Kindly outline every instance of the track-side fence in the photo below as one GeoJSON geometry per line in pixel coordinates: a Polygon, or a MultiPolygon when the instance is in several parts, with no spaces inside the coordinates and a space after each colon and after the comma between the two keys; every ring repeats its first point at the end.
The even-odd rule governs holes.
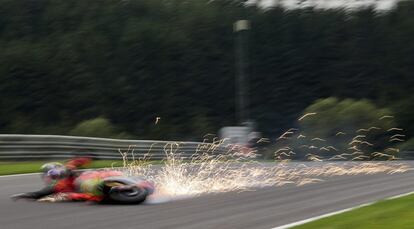
{"type": "Polygon", "coordinates": [[[0,160],[25,160],[48,159],[61,159],[70,158],[76,156],[89,156],[96,159],[122,159],[121,151],[128,159],[144,157],[144,155],[151,160],[160,160],[166,157],[166,153],[173,152],[183,157],[189,157],[198,152],[202,143],[198,142],[183,142],[163,141],[141,140],[126,140],[102,138],[82,137],[54,135],[28,135],[0,134],[0,160]]]}

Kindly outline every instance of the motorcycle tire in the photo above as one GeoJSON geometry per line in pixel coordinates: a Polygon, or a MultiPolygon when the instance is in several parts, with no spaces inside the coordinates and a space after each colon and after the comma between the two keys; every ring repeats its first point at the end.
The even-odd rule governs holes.
{"type": "Polygon", "coordinates": [[[124,189],[117,187],[112,187],[109,192],[108,195],[108,200],[113,203],[120,204],[137,204],[141,203],[145,201],[148,195],[148,193],[146,189],[138,187],[133,187],[128,189],[124,189]]]}

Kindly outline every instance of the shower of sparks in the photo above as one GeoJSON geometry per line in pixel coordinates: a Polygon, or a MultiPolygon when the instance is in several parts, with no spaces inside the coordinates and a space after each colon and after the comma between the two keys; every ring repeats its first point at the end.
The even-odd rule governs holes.
{"type": "Polygon", "coordinates": [[[307,117],[310,116],[316,115],[318,113],[313,112],[311,113],[309,113],[305,114],[298,119],[298,121],[301,121],[307,117]]]}
{"type": "Polygon", "coordinates": [[[381,130],[381,128],[373,126],[374,127],[371,127],[368,129],[369,131],[374,130],[381,130]]]}
{"type": "Polygon", "coordinates": [[[363,142],[359,140],[353,140],[347,144],[352,145],[356,143],[360,144],[363,142]]]}
{"type": "Polygon", "coordinates": [[[379,120],[387,119],[391,119],[395,117],[394,116],[386,115],[381,117],[380,116],[379,120]]]}
{"type": "MultiPolygon", "coordinates": [[[[210,154],[213,143],[206,144],[207,146],[189,159],[182,156],[179,152],[181,151],[179,143],[169,143],[164,148],[166,158],[161,166],[157,168],[148,163],[148,154],[141,158],[134,158],[132,146],[127,152],[121,152],[124,159],[124,169],[130,176],[140,176],[153,181],[158,189],[151,199],[177,199],[185,197],[197,196],[208,193],[217,193],[233,191],[250,191],[260,187],[279,186],[290,184],[299,186],[322,181],[327,177],[349,175],[384,173],[388,174],[405,172],[411,169],[407,164],[392,162],[322,162],[324,157],[314,154],[307,154],[308,159],[315,162],[303,163],[291,162],[287,159],[271,163],[260,163],[249,159],[255,157],[255,153],[245,153],[231,152],[227,154],[210,154]],[[127,160],[132,156],[134,160],[127,160]]],[[[287,147],[280,151],[285,156],[289,156],[295,153],[287,147]]],[[[338,155],[326,160],[345,160],[344,155],[338,155]]],[[[361,155],[351,160],[364,160],[368,156],[361,155]]],[[[384,156],[380,152],[375,156],[384,156]]]]}
{"type": "Polygon", "coordinates": [[[400,134],[396,134],[390,137],[392,140],[392,138],[401,137],[405,137],[405,135],[400,134]]]}
{"type": "MultiPolygon", "coordinates": [[[[194,152],[189,153],[184,143],[169,143],[162,147],[165,158],[160,165],[154,166],[148,162],[152,155],[160,155],[160,152],[152,152],[153,147],[141,157],[137,158],[134,153],[134,146],[129,147],[126,152],[120,152],[124,160],[123,170],[130,176],[140,176],[154,182],[156,186],[156,192],[151,198],[153,203],[201,195],[209,193],[217,193],[235,191],[250,191],[262,187],[289,185],[295,185],[299,186],[322,181],[328,177],[350,175],[373,174],[381,173],[385,174],[402,173],[413,169],[407,164],[397,162],[399,150],[397,145],[405,135],[395,131],[403,131],[403,129],[394,127],[387,130],[376,126],[368,127],[346,133],[339,131],[333,136],[315,136],[310,133],[302,132],[296,128],[291,128],[279,136],[274,143],[278,147],[269,151],[275,162],[260,163],[254,160],[261,156],[257,151],[241,145],[227,143],[230,139],[219,139],[212,134],[205,135],[203,141],[196,148],[194,152]],[[378,141],[374,137],[380,134],[387,135],[389,141],[386,146],[377,146],[378,141]],[[300,158],[304,158],[309,161],[302,163],[291,161],[300,158]],[[341,134],[344,142],[337,142],[341,134]],[[381,129],[385,133],[380,133],[381,129]],[[354,132],[355,136],[350,135],[354,132]]],[[[273,144],[269,138],[261,138],[256,143],[273,144]]],[[[297,119],[301,121],[318,113],[308,113],[297,119]]],[[[391,118],[393,116],[383,116],[379,120],[391,118]]],[[[381,145],[387,143],[382,141],[381,145]]]]}
{"type": "Polygon", "coordinates": [[[388,141],[390,142],[404,142],[404,140],[402,139],[397,138],[393,138],[388,141]]]}
{"type": "Polygon", "coordinates": [[[381,128],[373,126],[374,127],[372,127],[365,129],[363,128],[356,131],[358,133],[364,132],[368,132],[374,130],[381,130],[381,128]]]}
{"type": "Polygon", "coordinates": [[[403,131],[403,129],[401,128],[397,128],[393,127],[395,128],[391,128],[387,130],[388,132],[393,131],[403,131]]]}
{"type": "Polygon", "coordinates": [[[298,135],[297,139],[304,138],[306,138],[306,136],[301,134],[299,135],[298,135]]]}
{"type": "Polygon", "coordinates": [[[373,144],[366,141],[362,141],[360,144],[362,145],[363,144],[370,146],[373,146],[373,144]]]}
{"type": "Polygon", "coordinates": [[[339,151],[339,150],[332,146],[328,146],[325,148],[330,149],[335,151],[339,151]]]}
{"type": "Polygon", "coordinates": [[[158,124],[158,123],[161,119],[161,117],[156,117],[155,121],[155,125],[158,124]]]}
{"type": "Polygon", "coordinates": [[[269,143],[271,141],[267,138],[261,138],[255,143],[263,143],[261,142],[265,143],[269,143]]]}
{"type": "Polygon", "coordinates": [[[388,148],[384,150],[386,151],[390,151],[397,152],[397,154],[400,150],[396,148],[388,148]]]}
{"type": "Polygon", "coordinates": [[[276,140],[284,139],[288,139],[288,135],[290,135],[294,133],[295,132],[293,132],[289,130],[285,132],[276,140]]]}
{"type": "Polygon", "coordinates": [[[364,138],[367,136],[365,135],[358,135],[353,138],[351,139],[354,140],[355,140],[359,138],[364,138]]]}
{"type": "Polygon", "coordinates": [[[365,129],[361,128],[363,129],[359,129],[355,132],[359,133],[364,132],[368,132],[369,130],[370,129],[365,129]]]}
{"type": "Polygon", "coordinates": [[[358,150],[357,146],[353,146],[348,148],[350,150],[357,150],[358,152],[359,148],[358,150]]]}

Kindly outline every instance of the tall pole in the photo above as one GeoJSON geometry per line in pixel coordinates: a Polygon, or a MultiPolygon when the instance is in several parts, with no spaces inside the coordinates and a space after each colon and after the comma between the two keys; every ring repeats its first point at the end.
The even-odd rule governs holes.
{"type": "Polygon", "coordinates": [[[247,122],[248,116],[247,85],[247,70],[248,64],[247,53],[248,35],[248,31],[250,28],[250,24],[248,20],[239,20],[234,23],[233,29],[235,34],[236,68],[236,114],[239,125],[243,125],[247,122]]]}

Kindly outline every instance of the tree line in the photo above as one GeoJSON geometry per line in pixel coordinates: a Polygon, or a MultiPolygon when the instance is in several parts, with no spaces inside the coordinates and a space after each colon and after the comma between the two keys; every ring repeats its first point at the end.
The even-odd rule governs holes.
{"type": "Polygon", "coordinates": [[[414,2],[400,2],[396,8],[388,12],[377,12],[369,7],[352,12],[341,9],[304,9],[288,10],[278,7],[264,9],[253,5],[246,6],[242,1],[227,0],[217,1],[156,0],[124,1],[119,0],[87,1],[57,0],[26,1],[5,0],[0,2],[0,133],[60,134],[82,134],[81,127],[90,128],[84,122],[105,126],[110,131],[96,131],[87,135],[107,135],[136,138],[197,140],[207,133],[216,133],[221,126],[236,125],[235,106],[235,68],[233,23],[240,18],[252,21],[249,36],[249,115],[264,136],[276,136],[294,125],[304,109],[318,99],[330,97],[360,99],[368,99],[379,107],[390,109],[395,115],[397,124],[404,128],[408,136],[414,136],[414,97],[412,93],[414,85],[414,17],[414,2]]]}

